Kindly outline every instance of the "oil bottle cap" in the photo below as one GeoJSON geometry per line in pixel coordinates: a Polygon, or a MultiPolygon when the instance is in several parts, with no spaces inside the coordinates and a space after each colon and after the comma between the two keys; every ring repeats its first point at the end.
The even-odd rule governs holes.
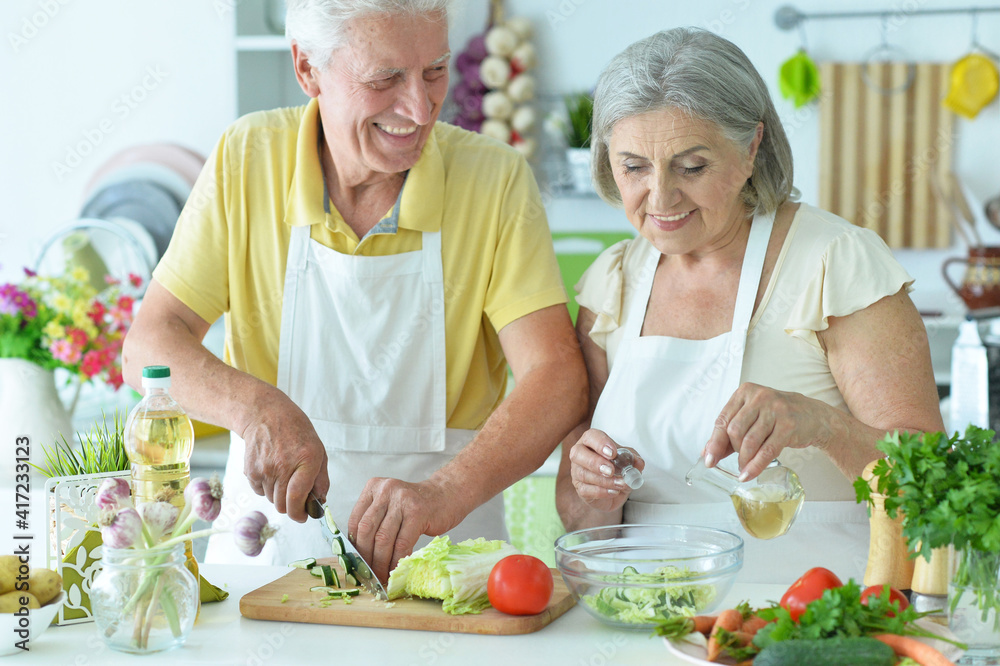
{"type": "Polygon", "coordinates": [[[170,370],[168,366],[158,365],[144,367],[142,374],[142,386],[150,388],[170,388],[170,370]]]}

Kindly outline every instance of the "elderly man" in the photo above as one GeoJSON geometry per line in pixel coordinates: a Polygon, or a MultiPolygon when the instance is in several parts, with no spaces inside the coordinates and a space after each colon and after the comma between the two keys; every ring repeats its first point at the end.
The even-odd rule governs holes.
{"type": "MultiPolygon", "coordinates": [[[[586,374],[570,320],[539,194],[528,165],[514,150],[486,138],[436,121],[448,88],[447,0],[290,0],[286,24],[298,83],[312,100],[303,107],[251,114],[237,121],[222,137],[198,181],[125,344],[125,378],[136,387],[144,364],[171,365],[176,397],[195,418],[227,427],[233,434],[225,481],[227,501],[286,514],[280,535],[266,546],[262,560],[279,563],[327,553],[316,521],[305,524],[308,493],[327,500],[381,580],[423,535],[502,538],[504,534],[501,490],[538,467],[582,416],[587,401],[586,374]],[[200,344],[211,323],[226,314],[226,363],[219,361],[200,344]],[[517,384],[505,399],[508,361],[517,384]]],[[[209,546],[207,561],[235,561],[221,540],[209,546]]]]}

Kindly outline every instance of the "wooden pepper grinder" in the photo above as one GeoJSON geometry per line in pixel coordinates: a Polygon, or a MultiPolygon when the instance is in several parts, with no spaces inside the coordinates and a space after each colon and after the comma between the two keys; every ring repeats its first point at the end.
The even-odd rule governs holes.
{"type": "Polygon", "coordinates": [[[917,611],[938,611],[942,614],[947,604],[949,573],[948,565],[949,561],[948,555],[949,547],[934,548],[931,552],[931,557],[929,561],[921,556],[916,556],[912,585],[912,595],[911,602],[917,611]]]}
{"type": "MultiPolygon", "coordinates": [[[[872,503],[870,507],[870,547],[864,581],[865,586],[888,584],[896,590],[909,590],[914,577],[915,561],[909,557],[908,541],[902,535],[902,514],[898,512],[895,520],[888,516],[884,505],[885,495],[877,493],[877,484],[871,472],[877,461],[871,461],[863,471],[862,478],[868,483],[872,491],[872,503]]],[[[916,590],[916,581],[911,586],[916,590]]]]}

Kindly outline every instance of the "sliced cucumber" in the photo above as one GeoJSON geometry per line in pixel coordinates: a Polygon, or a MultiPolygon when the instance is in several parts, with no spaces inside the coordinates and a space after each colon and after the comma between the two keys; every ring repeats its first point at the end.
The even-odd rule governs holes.
{"type": "Polygon", "coordinates": [[[323,585],[316,586],[310,587],[310,592],[323,592],[329,594],[340,590],[323,585]]]}
{"type": "Polygon", "coordinates": [[[335,569],[330,565],[323,564],[319,566],[324,585],[329,586],[334,586],[339,587],[340,585],[339,576],[335,569]]]}
{"type": "Polygon", "coordinates": [[[628,574],[638,574],[638,572],[636,568],[632,566],[626,566],[623,570],[623,574],[627,575],[628,574]]]}
{"type": "Polygon", "coordinates": [[[356,588],[349,589],[344,589],[330,590],[329,596],[324,598],[324,600],[331,599],[345,599],[357,596],[360,594],[360,589],[356,588]]]}
{"type": "Polygon", "coordinates": [[[333,535],[339,535],[340,531],[328,506],[325,511],[325,519],[333,535]]]}
{"type": "Polygon", "coordinates": [[[344,570],[346,574],[350,575],[354,570],[353,562],[351,560],[346,554],[338,554],[338,560],[341,566],[344,570]]]}
{"type": "Polygon", "coordinates": [[[332,547],[332,553],[335,555],[341,555],[345,553],[345,548],[343,540],[341,536],[338,535],[333,537],[331,545],[332,547]]]}
{"type": "Polygon", "coordinates": [[[356,576],[352,573],[345,574],[345,584],[352,586],[356,586],[360,584],[356,576]]]}
{"type": "Polygon", "coordinates": [[[287,566],[291,567],[305,569],[309,570],[316,566],[317,562],[315,558],[310,557],[293,561],[287,566]]]}
{"type": "Polygon", "coordinates": [[[310,574],[316,577],[322,578],[323,574],[320,566],[316,566],[308,570],[310,574]]]}

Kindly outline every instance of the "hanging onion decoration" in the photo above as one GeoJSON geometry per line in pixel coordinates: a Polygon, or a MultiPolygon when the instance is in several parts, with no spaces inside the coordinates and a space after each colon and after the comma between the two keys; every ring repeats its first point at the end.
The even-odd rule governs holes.
{"type": "Polygon", "coordinates": [[[537,55],[534,45],[529,41],[532,34],[532,24],[526,19],[518,16],[503,21],[501,0],[491,0],[491,22],[486,32],[472,38],[456,59],[458,81],[453,90],[453,98],[459,109],[453,121],[459,127],[486,135],[512,146],[520,151],[527,159],[531,159],[537,148],[537,140],[530,136],[537,122],[537,114],[530,104],[535,96],[536,80],[530,72],[537,63],[537,55]]]}

